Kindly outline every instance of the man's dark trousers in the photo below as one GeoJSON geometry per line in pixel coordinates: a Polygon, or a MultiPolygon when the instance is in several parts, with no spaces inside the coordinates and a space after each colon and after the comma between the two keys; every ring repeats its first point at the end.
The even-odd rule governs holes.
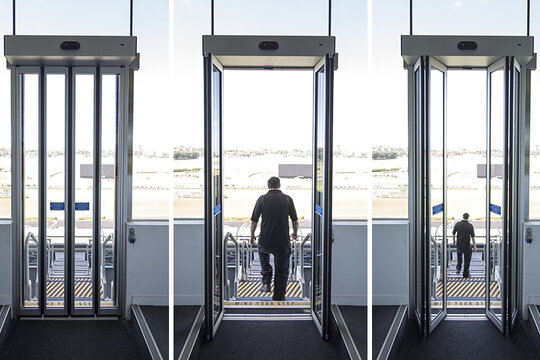
{"type": "Polygon", "coordinates": [[[259,246],[259,256],[261,264],[261,272],[263,284],[271,284],[273,270],[270,261],[270,253],[274,256],[275,273],[274,290],[273,300],[280,300],[285,298],[286,289],[288,278],[291,251],[289,247],[279,251],[269,251],[259,246]]]}
{"type": "Polygon", "coordinates": [[[469,271],[471,258],[472,256],[472,250],[470,246],[469,247],[459,248],[457,250],[457,264],[456,268],[459,272],[462,266],[463,258],[464,256],[464,262],[465,262],[463,270],[463,277],[469,277],[470,275],[469,271]]]}

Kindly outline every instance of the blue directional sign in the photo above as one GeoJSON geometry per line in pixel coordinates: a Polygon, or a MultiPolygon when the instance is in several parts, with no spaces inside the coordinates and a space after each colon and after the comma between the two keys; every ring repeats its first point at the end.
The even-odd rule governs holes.
{"type": "Polygon", "coordinates": [[[434,206],[433,205],[432,211],[433,215],[443,212],[444,208],[444,204],[442,203],[434,206]]]}
{"type": "Polygon", "coordinates": [[[213,216],[215,216],[221,212],[221,204],[216,205],[213,209],[213,216]]]}
{"type": "Polygon", "coordinates": [[[501,215],[501,207],[493,204],[490,204],[490,211],[498,215],[501,215]]]}
{"type": "Polygon", "coordinates": [[[90,209],[89,202],[76,202],[75,205],[75,210],[78,211],[89,211],[90,209]]]}
{"type": "MultiPolygon", "coordinates": [[[[65,203],[63,202],[50,202],[50,210],[53,211],[61,211],[65,210],[65,203]]],[[[76,202],[75,205],[75,210],[78,211],[89,211],[90,209],[89,202],[76,202]]]]}
{"type": "Polygon", "coordinates": [[[53,211],[63,211],[65,209],[64,202],[50,202],[50,210],[53,211]]]}
{"type": "Polygon", "coordinates": [[[315,205],[315,212],[322,217],[323,215],[323,209],[320,205],[316,204],[315,205]]]}

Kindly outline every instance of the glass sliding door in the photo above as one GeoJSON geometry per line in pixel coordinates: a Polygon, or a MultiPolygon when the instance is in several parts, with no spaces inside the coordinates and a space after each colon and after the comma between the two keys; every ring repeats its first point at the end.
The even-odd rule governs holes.
{"type": "Polygon", "coordinates": [[[224,252],[222,194],[223,183],[222,174],[222,110],[223,88],[223,66],[209,53],[204,59],[205,89],[205,162],[205,209],[205,280],[206,336],[207,340],[212,339],[224,314],[224,293],[223,289],[224,281],[224,252]]]}
{"type": "Polygon", "coordinates": [[[332,233],[332,166],[333,148],[332,144],[333,122],[332,114],[333,88],[333,73],[334,69],[333,58],[327,55],[314,67],[314,111],[313,134],[313,191],[312,232],[312,283],[311,310],[314,321],[324,339],[328,339],[330,330],[330,314],[331,288],[330,281],[332,233]]]}
{"type": "Polygon", "coordinates": [[[426,239],[427,253],[426,263],[427,267],[427,309],[429,325],[428,331],[431,332],[447,314],[447,283],[446,279],[447,269],[447,237],[446,214],[446,95],[447,73],[446,67],[435,59],[430,57],[427,64],[427,90],[426,109],[427,117],[426,122],[427,142],[426,153],[428,165],[426,175],[427,207],[426,211],[427,229],[426,239]]]}
{"type": "Polygon", "coordinates": [[[520,115],[521,81],[521,68],[518,61],[515,57],[511,57],[509,66],[510,78],[509,97],[510,103],[508,116],[507,155],[509,166],[508,172],[509,176],[508,187],[508,209],[509,213],[508,224],[508,264],[507,269],[508,295],[508,330],[511,334],[518,319],[518,291],[519,285],[518,281],[519,277],[518,270],[518,230],[519,226],[518,221],[520,217],[518,213],[520,208],[518,192],[520,160],[519,152],[520,144],[518,127],[520,115]]]}
{"type": "Polygon", "coordinates": [[[120,70],[111,69],[103,71],[101,85],[102,89],[101,134],[101,149],[100,153],[101,175],[100,207],[99,258],[99,278],[100,288],[99,292],[100,308],[106,308],[117,307],[117,290],[116,286],[117,272],[117,231],[116,227],[117,217],[117,173],[118,169],[117,162],[117,145],[120,110],[120,85],[120,70]]]}
{"type": "Polygon", "coordinates": [[[505,198],[507,177],[505,144],[506,130],[507,93],[506,88],[507,80],[507,59],[503,58],[490,66],[487,73],[488,95],[487,150],[487,171],[486,175],[487,183],[487,212],[486,216],[487,236],[486,242],[488,258],[486,260],[486,314],[500,330],[504,332],[505,323],[504,319],[505,309],[503,302],[505,288],[506,248],[505,244],[506,240],[505,232],[507,228],[504,220],[507,215],[505,198]]]}
{"type": "Polygon", "coordinates": [[[39,164],[40,122],[39,107],[40,103],[39,82],[39,69],[21,69],[17,76],[19,102],[18,107],[20,123],[20,127],[22,163],[21,175],[22,219],[22,233],[20,237],[23,261],[22,278],[22,308],[41,309],[40,301],[42,288],[42,258],[40,254],[42,239],[39,232],[39,186],[40,168],[39,164]]]}
{"type": "Polygon", "coordinates": [[[118,187],[117,176],[120,100],[120,68],[109,68],[105,74],[100,68],[51,66],[47,67],[19,67],[15,73],[16,82],[17,124],[14,129],[21,148],[20,170],[15,172],[21,179],[21,205],[15,204],[15,208],[21,209],[20,246],[21,269],[20,274],[20,315],[98,315],[102,313],[116,314],[118,310],[117,295],[117,208],[118,187]]]}
{"type": "Polygon", "coordinates": [[[67,269],[67,264],[65,256],[66,235],[65,200],[65,187],[66,173],[65,169],[66,159],[65,145],[66,131],[66,118],[65,113],[66,101],[66,68],[48,68],[46,74],[46,149],[46,204],[47,222],[46,230],[47,234],[46,249],[46,303],[47,309],[65,309],[65,288],[67,269]]]}
{"type": "Polygon", "coordinates": [[[414,276],[414,316],[419,332],[424,333],[426,329],[426,315],[427,309],[425,299],[426,294],[425,275],[425,263],[426,251],[423,239],[426,232],[426,219],[424,209],[428,206],[424,203],[425,195],[425,181],[427,144],[425,124],[426,113],[425,108],[426,80],[426,57],[420,57],[415,64],[412,71],[413,81],[413,92],[414,132],[413,136],[414,140],[414,154],[416,166],[414,168],[414,196],[413,209],[415,221],[413,230],[414,276]]]}
{"type": "Polygon", "coordinates": [[[73,279],[72,288],[73,309],[92,309],[94,304],[93,289],[93,274],[94,268],[92,262],[95,255],[93,231],[94,227],[94,192],[95,168],[94,159],[95,150],[94,143],[96,136],[94,129],[96,114],[95,102],[96,74],[95,69],[77,69],[74,80],[75,94],[75,111],[74,122],[75,136],[74,141],[75,157],[74,201],[73,208],[75,220],[74,225],[74,237],[71,243],[71,259],[73,279]]]}
{"type": "Polygon", "coordinates": [[[415,151],[414,210],[416,221],[414,227],[414,280],[415,284],[414,303],[414,313],[418,328],[420,333],[431,333],[447,313],[447,283],[446,279],[447,267],[446,190],[446,104],[447,68],[435,59],[428,57],[420,57],[414,67],[412,74],[414,81],[413,99],[415,151]]]}
{"type": "Polygon", "coordinates": [[[488,121],[487,128],[488,149],[487,178],[488,198],[487,222],[489,239],[487,243],[489,258],[486,264],[486,299],[486,314],[502,333],[511,332],[516,321],[518,312],[518,272],[517,268],[518,258],[517,223],[519,206],[517,185],[519,178],[519,153],[517,149],[519,145],[518,127],[520,112],[520,99],[521,67],[514,57],[506,57],[488,67],[488,121]]]}

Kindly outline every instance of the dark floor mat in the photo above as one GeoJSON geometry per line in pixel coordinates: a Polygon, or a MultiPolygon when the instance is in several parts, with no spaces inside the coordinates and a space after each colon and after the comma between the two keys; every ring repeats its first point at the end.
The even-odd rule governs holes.
{"type": "Polygon", "coordinates": [[[12,327],[0,355],[0,359],[12,360],[17,359],[33,360],[50,359],[142,359],[134,336],[129,324],[121,321],[97,320],[74,320],[70,321],[58,320],[17,320],[12,322],[12,327]]]}
{"type": "Polygon", "coordinates": [[[406,330],[399,351],[399,359],[415,360],[420,359],[448,360],[457,359],[477,359],[504,360],[508,359],[523,360],[538,359],[539,355],[536,350],[527,324],[522,322],[517,325],[511,337],[504,337],[490,321],[442,321],[432,334],[425,338],[419,334],[414,320],[409,320],[406,325],[406,330]]]}
{"type": "Polygon", "coordinates": [[[168,359],[169,335],[169,306],[140,306],[141,309],[152,334],[161,354],[164,359],[168,359]]]}
{"type": "Polygon", "coordinates": [[[188,337],[199,310],[201,306],[174,306],[174,358],[177,359],[188,337]]]}
{"type": "Polygon", "coordinates": [[[367,306],[339,306],[340,311],[345,321],[351,335],[360,354],[363,359],[367,358],[367,306]]]}
{"type": "Polygon", "coordinates": [[[372,311],[372,321],[373,325],[372,330],[372,336],[373,350],[372,352],[375,359],[377,357],[383,345],[390,328],[400,306],[373,306],[372,311]]]}
{"type": "Polygon", "coordinates": [[[214,340],[203,344],[199,354],[199,359],[208,360],[212,359],[243,360],[273,360],[322,359],[326,360],[339,359],[338,350],[334,343],[322,340],[318,331],[312,321],[223,321],[217,331],[214,340]]]}

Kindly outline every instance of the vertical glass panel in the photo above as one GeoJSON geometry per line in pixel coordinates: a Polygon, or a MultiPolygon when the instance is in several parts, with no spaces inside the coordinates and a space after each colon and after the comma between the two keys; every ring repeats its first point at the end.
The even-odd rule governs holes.
{"type": "Polygon", "coordinates": [[[38,242],[41,241],[39,232],[38,221],[39,212],[38,207],[38,193],[39,171],[38,165],[39,133],[39,112],[38,95],[39,83],[37,74],[22,74],[20,78],[23,139],[22,149],[23,153],[23,172],[22,177],[23,187],[22,191],[23,203],[23,215],[24,221],[22,238],[23,246],[23,303],[23,307],[37,307],[40,288],[39,277],[41,264],[38,254],[38,242]]]}
{"type": "MultiPolygon", "coordinates": [[[[417,320],[423,321],[422,319],[422,315],[424,304],[422,297],[422,276],[423,272],[422,265],[422,250],[423,244],[421,240],[422,238],[422,230],[420,226],[415,225],[416,239],[414,239],[415,253],[415,309],[417,320]]],[[[415,116],[417,147],[416,149],[418,154],[416,159],[418,162],[422,160],[421,153],[422,150],[420,146],[421,132],[422,111],[421,70],[421,66],[414,72],[415,82],[415,87],[414,91],[415,101],[415,116]]],[[[415,176],[416,195],[415,204],[415,216],[422,216],[419,207],[421,207],[420,190],[420,175],[418,172],[415,176]]],[[[421,167],[420,166],[416,166],[414,171],[421,172],[421,167]]]]}
{"type": "Polygon", "coordinates": [[[212,199],[213,216],[214,264],[214,323],[216,322],[223,308],[223,288],[222,284],[223,274],[223,266],[222,251],[223,247],[222,220],[222,188],[221,159],[221,131],[222,111],[221,104],[222,74],[219,69],[213,66],[212,77],[211,111],[212,131],[212,176],[213,180],[212,199]]]}
{"type": "Polygon", "coordinates": [[[429,136],[430,149],[429,153],[430,159],[429,163],[430,193],[430,205],[428,209],[431,213],[429,250],[430,256],[430,268],[429,277],[430,285],[431,316],[432,320],[444,309],[443,302],[444,287],[445,283],[444,278],[445,274],[444,263],[445,230],[444,191],[443,185],[444,173],[444,155],[443,151],[444,133],[444,74],[439,70],[432,68],[430,71],[430,91],[429,136]]]}
{"type": "MultiPolygon", "coordinates": [[[[540,107],[537,101],[532,100],[540,98],[540,72],[536,71],[531,71],[530,89],[530,95],[532,101],[530,103],[530,155],[529,198],[529,219],[540,219],[540,107]]],[[[531,1],[531,35],[537,39],[540,35],[540,2],[536,1],[531,1]]],[[[535,43],[535,52],[540,51],[537,40],[535,43]]]]}
{"type": "Polygon", "coordinates": [[[46,162],[47,174],[46,178],[47,190],[46,196],[47,226],[46,258],[47,264],[46,283],[46,297],[47,307],[64,307],[66,270],[65,225],[65,118],[65,74],[46,74],[46,133],[47,153],[46,162]]]}
{"type": "Polygon", "coordinates": [[[328,2],[323,0],[298,0],[293,2],[285,0],[264,1],[218,0],[215,4],[215,34],[220,35],[228,34],[245,35],[257,34],[262,35],[328,35],[328,2]]]}
{"type": "Polygon", "coordinates": [[[480,1],[460,0],[443,1],[415,0],[413,4],[413,34],[433,34],[458,35],[462,34],[489,35],[526,35],[526,25],[527,1],[504,0],[492,1],[484,0],[480,1]]]}
{"type": "Polygon", "coordinates": [[[73,245],[73,263],[75,276],[74,291],[75,308],[85,308],[92,307],[92,261],[93,255],[92,251],[93,211],[93,183],[94,179],[93,172],[94,111],[94,74],[77,74],[75,78],[75,194],[75,237],[73,245]]]}
{"type": "Polygon", "coordinates": [[[118,84],[119,76],[114,74],[108,75],[102,75],[102,127],[101,141],[102,145],[101,160],[102,171],[101,176],[101,189],[100,193],[101,201],[101,209],[100,260],[100,281],[101,285],[100,294],[100,307],[116,306],[116,230],[115,226],[116,194],[116,166],[118,111],[118,84]]]}
{"type": "Polygon", "coordinates": [[[514,178],[514,170],[518,165],[515,161],[516,157],[516,153],[519,154],[518,143],[514,142],[517,136],[517,124],[519,124],[520,75],[520,71],[515,68],[513,69],[514,75],[514,87],[512,95],[513,99],[513,105],[512,114],[513,118],[511,123],[513,136],[510,140],[508,150],[512,157],[513,167],[512,165],[511,182],[512,186],[509,191],[513,192],[512,201],[509,205],[511,208],[512,218],[509,219],[509,223],[511,227],[511,237],[509,237],[511,254],[510,265],[510,295],[511,297],[510,302],[511,306],[510,311],[510,315],[517,311],[518,297],[518,264],[517,260],[518,256],[518,238],[517,233],[519,224],[513,219],[517,219],[517,209],[514,208],[513,204],[516,203],[517,190],[513,191],[520,186],[517,182],[518,177],[514,178]]]}
{"type": "Polygon", "coordinates": [[[314,191],[314,202],[315,212],[313,216],[312,258],[313,264],[312,268],[313,294],[314,298],[312,300],[313,311],[320,322],[322,321],[323,291],[323,247],[324,225],[324,191],[325,187],[324,178],[325,164],[324,160],[325,156],[325,134],[326,130],[325,126],[326,114],[326,81],[325,67],[323,67],[316,73],[315,80],[315,102],[315,145],[314,143],[315,155],[314,164],[315,168],[314,191]]]}
{"type": "MultiPolygon", "coordinates": [[[[2,124],[2,130],[0,133],[0,218],[11,218],[11,116],[11,106],[10,104],[11,98],[10,94],[11,88],[10,70],[3,66],[0,69],[0,120],[2,124]]],[[[0,33],[5,34],[9,34],[11,29],[11,6],[10,2],[0,2],[0,33]]],[[[0,255],[0,261],[6,265],[0,271],[9,271],[8,262],[9,256],[8,251],[3,251],[4,256],[0,255]]],[[[11,290],[7,282],[0,286],[2,293],[9,293],[11,290]]],[[[0,47],[4,49],[4,36],[0,37],[0,47]]]]}
{"type": "MultiPolygon", "coordinates": [[[[373,218],[408,218],[408,189],[409,185],[408,138],[408,72],[403,70],[400,43],[400,36],[409,32],[409,1],[397,0],[386,0],[384,1],[372,1],[373,13],[373,51],[372,70],[362,78],[362,82],[369,81],[366,86],[358,86],[354,93],[364,90],[367,101],[365,118],[373,119],[367,126],[369,137],[366,141],[373,146],[371,163],[373,193],[369,194],[372,199],[373,218]]],[[[358,55],[354,62],[356,71],[359,71],[357,64],[363,56],[358,55]]],[[[374,278],[384,278],[374,270],[374,278]]],[[[374,257],[382,258],[386,255],[374,253],[374,257]]],[[[350,21],[341,24],[350,26],[350,21]]],[[[355,16],[350,11],[348,16],[355,16]]],[[[355,43],[361,41],[360,37],[355,43]]]]}
{"type": "Polygon", "coordinates": [[[489,263],[487,276],[489,287],[489,309],[502,321],[502,309],[501,296],[503,291],[504,261],[504,255],[503,216],[505,215],[503,210],[504,198],[504,184],[503,179],[504,173],[505,133],[505,84],[503,67],[501,69],[489,74],[491,82],[490,91],[490,142],[488,166],[490,170],[489,187],[488,191],[489,201],[488,217],[489,221],[489,263]]]}
{"type": "Polygon", "coordinates": [[[63,35],[67,34],[76,35],[129,35],[129,20],[130,8],[129,1],[118,1],[96,0],[91,2],[79,0],[67,2],[63,0],[52,0],[45,2],[30,0],[17,0],[16,5],[16,15],[17,35],[63,35]]]}

